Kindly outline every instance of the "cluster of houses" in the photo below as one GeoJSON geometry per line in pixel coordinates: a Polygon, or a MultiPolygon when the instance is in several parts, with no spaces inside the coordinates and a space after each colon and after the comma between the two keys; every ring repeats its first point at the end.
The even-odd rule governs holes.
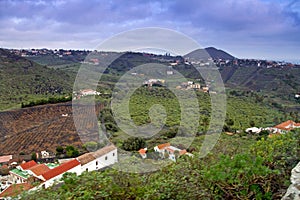
{"type": "Polygon", "coordinates": [[[248,133],[259,133],[264,130],[266,130],[270,132],[270,135],[268,136],[272,137],[272,135],[277,134],[282,134],[287,133],[287,132],[297,128],[300,128],[300,123],[297,123],[291,120],[288,120],[284,122],[277,125],[273,127],[271,127],[261,128],[253,127],[246,129],[247,134],[248,133]]]}
{"type": "Polygon", "coordinates": [[[202,86],[198,83],[194,83],[193,81],[187,81],[189,82],[185,82],[181,83],[181,85],[176,87],[176,89],[183,89],[188,90],[192,89],[197,90],[202,90],[204,92],[209,92],[209,88],[208,86],[204,86],[200,87],[202,86]]]}
{"type": "Polygon", "coordinates": [[[154,85],[160,85],[161,86],[165,84],[165,80],[161,79],[150,79],[145,81],[144,80],[143,85],[150,87],[152,87],[154,85]]]}
{"type": "Polygon", "coordinates": [[[24,57],[41,56],[49,55],[61,57],[68,56],[74,56],[78,55],[83,56],[87,56],[90,51],[82,50],[73,50],[55,49],[53,50],[44,48],[42,49],[10,49],[9,51],[14,54],[17,55],[24,57]]]}
{"type": "Polygon", "coordinates": [[[8,179],[5,183],[1,183],[0,199],[9,196],[17,194],[25,190],[34,190],[42,188],[47,188],[51,186],[57,182],[61,179],[64,173],[69,172],[75,173],[79,175],[86,171],[92,171],[99,170],[118,162],[117,149],[114,145],[109,145],[94,152],[90,152],[82,155],[78,157],[67,160],[60,163],[38,163],[33,160],[23,163],[10,170],[9,173],[8,179]],[[36,185],[32,183],[37,183],[37,187],[36,185]]]}
{"type": "MultiPolygon", "coordinates": [[[[187,152],[186,149],[180,149],[171,145],[170,143],[163,143],[165,144],[161,144],[154,147],[154,151],[157,152],[162,159],[167,158],[175,162],[178,157],[182,155],[194,156],[193,155],[193,154],[187,152]]],[[[147,158],[147,148],[143,148],[138,151],[140,155],[143,159],[147,158]]]]}
{"type": "Polygon", "coordinates": [[[97,90],[87,89],[82,89],[84,90],[80,90],[79,92],[73,92],[74,99],[80,99],[81,97],[90,96],[101,95],[101,93],[96,91],[97,90]]]}

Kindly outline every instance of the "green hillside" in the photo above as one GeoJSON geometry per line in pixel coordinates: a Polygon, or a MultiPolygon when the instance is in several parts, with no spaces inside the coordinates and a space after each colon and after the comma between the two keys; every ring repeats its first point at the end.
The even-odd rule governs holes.
{"type": "Polygon", "coordinates": [[[0,110],[7,109],[14,107],[19,107],[22,102],[27,102],[39,98],[45,98],[53,96],[59,96],[69,94],[72,92],[72,84],[74,81],[74,76],[72,77],[71,75],[60,70],[50,69],[44,66],[42,66],[34,62],[18,56],[12,54],[5,50],[0,49],[0,93],[1,91],[0,100],[0,110]]]}

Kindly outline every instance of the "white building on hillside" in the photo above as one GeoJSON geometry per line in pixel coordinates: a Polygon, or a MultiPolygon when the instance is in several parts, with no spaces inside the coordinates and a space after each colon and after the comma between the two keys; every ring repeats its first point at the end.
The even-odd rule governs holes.
{"type": "Polygon", "coordinates": [[[94,152],[90,152],[77,157],[77,159],[81,164],[81,172],[86,171],[91,171],[98,170],[102,168],[106,167],[115,163],[118,162],[117,148],[113,145],[109,145],[94,152]]]}

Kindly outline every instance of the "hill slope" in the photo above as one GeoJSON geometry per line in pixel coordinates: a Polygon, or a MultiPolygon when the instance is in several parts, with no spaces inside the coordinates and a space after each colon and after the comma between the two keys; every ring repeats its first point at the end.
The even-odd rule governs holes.
{"type": "Polygon", "coordinates": [[[37,97],[38,96],[61,95],[69,93],[72,91],[72,87],[73,79],[70,75],[64,72],[57,70],[47,68],[36,63],[19,56],[10,53],[4,49],[0,49],[0,93],[1,91],[0,100],[0,109],[6,109],[21,103],[23,101],[28,101],[37,97]]]}

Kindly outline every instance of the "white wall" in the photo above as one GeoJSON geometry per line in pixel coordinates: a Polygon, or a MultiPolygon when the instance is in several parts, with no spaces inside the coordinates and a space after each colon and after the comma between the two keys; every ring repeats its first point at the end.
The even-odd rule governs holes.
{"type": "Polygon", "coordinates": [[[113,164],[117,162],[118,162],[117,149],[114,150],[90,162],[80,167],[82,172],[87,171],[91,171],[98,170],[102,168],[113,164]]]}

